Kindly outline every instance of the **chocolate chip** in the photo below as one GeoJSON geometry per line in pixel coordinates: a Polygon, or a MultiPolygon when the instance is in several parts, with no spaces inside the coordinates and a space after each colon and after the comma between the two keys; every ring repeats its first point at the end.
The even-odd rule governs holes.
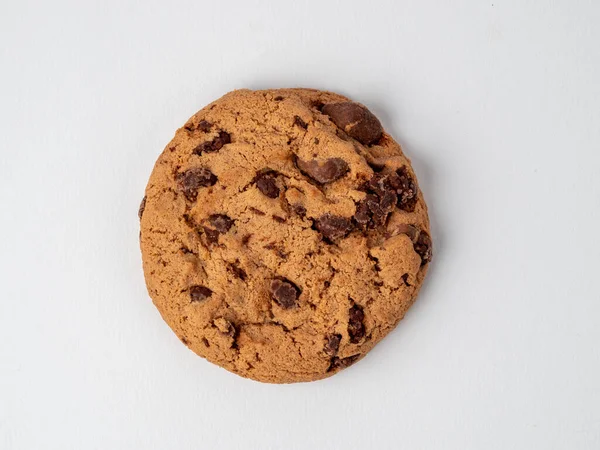
{"type": "Polygon", "coordinates": [[[285,223],[287,219],[284,218],[279,216],[273,215],[272,216],[273,220],[274,220],[279,223],[285,223]]]}
{"type": "Polygon", "coordinates": [[[398,198],[397,206],[401,209],[408,212],[413,212],[415,208],[418,198],[418,187],[414,180],[408,171],[406,167],[402,167],[388,177],[389,184],[396,193],[398,198]]]}
{"type": "Polygon", "coordinates": [[[364,313],[361,306],[355,305],[349,310],[348,332],[350,339],[350,343],[358,343],[365,335],[364,317],[364,313]]]}
{"type": "Polygon", "coordinates": [[[178,189],[183,192],[186,197],[189,201],[196,201],[199,188],[213,186],[217,181],[217,177],[209,170],[205,168],[193,168],[177,175],[178,189]]]}
{"type": "Polygon", "coordinates": [[[322,112],[330,117],[333,122],[350,136],[365,145],[369,145],[377,141],[381,138],[383,131],[382,127],[378,119],[365,107],[359,104],[352,102],[342,102],[324,105],[322,112]]]}
{"type": "Polygon", "coordinates": [[[215,152],[221,149],[225,145],[230,143],[231,141],[230,135],[224,131],[220,131],[218,135],[211,141],[205,142],[197,146],[192,152],[197,155],[202,155],[202,153],[206,153],[215,152]]]}
{"type": "Polygon", "coordinates": [[[146,202],[147,197],[145,196],[144,196],[140,204],[138,212],[138,216],[141,221],[145,208],[146,202]]]}
{"type": "Polygon", "coordinates": [[[305,217],[306,213],[307,212],[305,207],[303,205],[297,204],[295,205],[293,205],[292,208],[295,213],[301,217],[305,217]]]}
{"type": "Polygon", "coordinates": [[[197,129],[203,132],[209,132],[212,126],[212,124],[205,120],[201,120],[203,121],[200,121],[197,127],[197,129]]]}
{"type": "Polygon", "coordinates": [[[219,234],[220,234],[218,231],[207,227],[203,227],[204,233],[208,242],[209,243],[214,244],[218,243],[219,234]]]}
{"type": "Polygon", "coordinates": [[[322,234],[324,238],[330,241],[335,241],[347,235],[352,230],[352,223],[350,219],[344,217],[326,214],[317,219],[315,223],[316,229],[322,234]]]}
{"type": "Polygon", "coordinates": [[[297,306],[297,299],[300,294],[300,291],[298,287],[287,279],[275,279],[271,282],[270,291],[272,297],[278,305],[285,309],[289,309],[297,306]]]}
{"type": "Polygon", "coordinates": [[[298,158],[296,162],[299,169],[306,175],[310,177],[319,183],[323,184],[332,182],[344,176],[349,170],[348,164],[343,160],[339,158],[331,158],[321,162],[317,160],[304,161],[298,158]]]}
{"type": "Polygon", "coordinates": [[[294,121],[294,125],[296,125],[306,130],[308,126],[308,125],[301,117],[297,116],[295,116],[294,121]]]}
{"type": "Polygon", "coordinates": [[[214,228],[220,233],[226,233],[230,229],[234,222],[233,220],[226,215],[222,214],[213,214],[208,217],[208,221],[212,226],[214,228]]]}
{"type": "Polygon", "coordinates": [[[247,208],[254,213],[260,216],[264,216],[266,214],[262,211],[258,210],[259,209],[252,207],[247,208]]]}
{"type": "Polygon", "coordinates": [[[212,295],[212,291],[208,288],[204,286],[198,285],[190,287],[189,292],[191,302],[197,302],[204,301],[212,295]]]}
{"type": "Polygon", "coordinates": [[[338,334],[334,334],[328,336],[325,343],[324,350],[325,353],[330,356],[334,356],[337,352],[338,351],[342,336],[338,334]]]}
{"type": "Polygon", "coordinates": [[[247,245],[249,241],[252,236],[251,234],[247,234],[243,236],[241,240],[242,245],[246,246],[247,245]]]}
{"type": "Polygon", "coordinates": [[[270,198],[278,198],[280,191],[277,185],[274,177],[272,172],[267,172],[258,175],[256,179],[256,183],[257,187],[261,193],[270,198]]]}
{"type": "Polygon", "coordinates": [[[430,262],[432,258],[432,242],[430,237],[425,231],[421,231],[414,246],[415,251],[420,256],[422,261],[420,265],[424,265],[430,262]]]}
{"type": "Polygon", "coordinates": [[[246,272],[235,263],[231,263],[233,264],[229,264],[228,268],[235,276],[243,281],[247,280],[247,276],[246,272]]]}
{"type": "Polygon", "coordinates": [[[356,222],[361,226],[366,227],[371,220],[371,214],[366,200],[362,200],[364,201],[359,202],[357,206],[356,211],[353,217],[356,222]]]}
{"type": "MultiPolygon", "coordinates": [[[[395,190],[390,183],[390,175],[375,173],[367,182],[362,185],[360,189],[367,192],[366,198],[358,203],[354,217],[355,222],[363,229],[380,227],[385,224],[389,214],[397,203],[398,197],[395,190]]],[[[397,178],[396,174],[392,175],[397,178]]]]}
{"type": "Polygon", "coordinates": [[[360,355],[358,353],[357,355],[353,355],[349,357],[344,358],[334,357],[331,360],[330,366],[327,371],[330,371],[338,369],[343,369],[348,367],[354,363],[358,359],[360,355]]]}
{"type": "Polygon", "coordinates": [[[274,100],[276,101],[280,101],[284,99],[285,98],[281,96],[278,96],[274,97],[274,100]]]}

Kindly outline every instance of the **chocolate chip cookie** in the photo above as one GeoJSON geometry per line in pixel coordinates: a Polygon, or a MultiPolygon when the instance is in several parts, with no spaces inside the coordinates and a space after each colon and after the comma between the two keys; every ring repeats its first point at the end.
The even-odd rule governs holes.
{"type": "Polygon", "coordinates": [[[408,157],[365,106],[333,93],[307,89],[281,89],[258,91],[242,90],[231,92],[198,112],[176,133],[155,164],[139,211],[144,272],[149,293],[165,321],[184,344],[201,356],[241,376],[272,383],[311,381],[327,377],[357,362],[398,323],[417,296],[433,254],[426,206],[408,157]]]}

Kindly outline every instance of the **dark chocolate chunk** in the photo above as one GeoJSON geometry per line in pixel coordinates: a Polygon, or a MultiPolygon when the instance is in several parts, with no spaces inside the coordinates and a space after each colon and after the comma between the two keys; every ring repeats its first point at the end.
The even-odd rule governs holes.
{"type": "Polygon", "coordinates": [[[396,192],[398,199],[397,204],[400,209],[409,212],[413,212],[417,203],[418,195],[418,187],[414,180],[408,171],[406,167],[402,167],[388,177],[388,182],[391,188],[396,192]]]}
{"type": "Polygon", "coordinates": [[[335,241],[346,236],[352,230],[352,223],[350,219],[344,217],[326,214],[315,220],[315,228],[322,234],[324,238],[330,241],[335,241]]]}
{"type": "Polygon", "coordinates": [[[194,154],[201,155],[205,153],[215,152],[219,150],[225,145],[230,143],[231,139],[229,133],[224,131],[220,131],[218,135],[211,141],[205,142],[197,146],[193,151],[194,154]]]}
{"type": "Polygon", "coordinates": [[[177,179],[178,189],[183,192],[186,197],[189,201],[196,201],[198,192],[201,187],[206,187],[213,186],[217,181],[217,177],[209,170],[205,168],[194,168],[178,174],[177,179]]]}
{"type": "Polygon", "coordinates": [[[330,117],[333,122],[350,136],[365,145],[369,145],[376,142],[381,138],[383,131],[382,127],[378,119],[365,107],[359,104],[352,102],[342,102],[324,105],[322,112],[330,117]]]}
{"type": "Polygon", "coordinates": [[[208,227],[203,227],[204,233],[206,237],[208,243],[209,243],[213,244],[218,243],[218,238],[220,233],[216,230],[212,229],[208,227]]]}
{"type": "Polygon", "coordinates": [[[339,158],[331,158],[321,162],[317,160],[304,161],[298,158],[297,163],[298,168],[306,175],[310,177],[319,183],[323,184],[332,182],[344,176],[349,170],[348,164],[343,160],[339,158]]]}
{"type": "Polygon", "coordinates": [[[301,217],[305,217],[306,213],[307,212],[305,207],[303,205],[297,204],[295,205],[293,205],[292,208],[295,213],[301,217]]]}
{"type": "Polygon", "coordinates": [[[308,125],[301,117],[297,116],[295,116],[294,121],[294,125],[296,125],[306,130],[308,126],[308,125]]]}
{"type": "Polygon", "coordinates": [[[300,294],[300,291],[298,287],[287,279],[275,279],[271,282],[270,291],[272,297],[278,305],[285,309],[289,309],[295,307],[297,304],[297,299],[300,294]]]}
{"type": "Polygon", "coordinates": [[[329,371],[346,368],[353,364],[359,357],[361,355],[357,354],[358,355],[353,355],[345,358],[333,357],[331,360],[330,366],[327,371],[329,371]]]}
{"type": "Polygon", "coordinates": [[[231,263],[228,267],[231,272],[238,278],[244,281],[247,279],[247,273],[235,263],[231,263]]]}
{"type": "Polygon", "coordinates": [[[207,299],[212,295],[212,291],[208,288],[204,286],[198,285],[190,287],[189,292],[191,302],[199,302],[207,299]]]}
{"type": "Polygon", "coordinates": [[[205,120],[201,120],[203,121],[200,121],[197,127],[197,129],[203,132],[209,132],[212,126],[212,124],[205,120]]]}
{"type": "Polygon", "coordinates": [[[220,233],[226,233],[230,229],[234,222],[233,220],[226,215],[222,214],[213,214],[208,217],[208,220],[212,227],[216,229],[220,233]]]}
{"type": "Polygon", "coordinates": [[[144,210],[145,210],[147,196],[144,196],[140,204],[138,212],[138,216],[141,221],[141,217],[142,218],[144,210]]]}
{"type": "Polygon", "coordinates": [[[420,265],[424,265],[430,262],[432,258],[432,242],[430,237],[425,231],[421,231],[414,245],[415,252],[420,256],[422,261],[420,265]]]}
{"type": "Polygon", "coordinates": [[[327,355],[332,356],[336,355],[341,341],[342,336],[338,334],[332,334],[327,337],[326,340],[324,347],[324,351],[327,355]]]}
{"type": "Polygon", "coordinates": [[[350,339],[350,343],[358,343],[365,336],[364,315],[363,308],[355,304],[349,311],[348,332],[350,339]]]}
{"type": "MultiPolygon", "coordinates": [[[[408,211],[410,201],[401,203],[401,197],[408,201],[408,197],[413,193],[414,184],[412,186],[406,177],[402,177],[396,173],[386,174],[380,173],[376,173],[366,182],[359,188],[367,193],[365,199],[358,203],[354,217],[355,222],[364,230],[370,228],[376,228],[382,226],[386,223],[388,215],[391,213],[396,205],[397,205],[408,211]]],[[[411,207],[414,209],[414,202],[411,207]]]]}
{"type": "Polygon", "coordinates": [[[356,212],[353,217],[354,219],[360,226],[365,227],[370,223],[371,219],[371,215],[369,207],[366,199],[357,204],[356,212]]]}
{"type": "Polygon", "coordinates": [[[278,198],[280,191],[276,183],[275,178],[272,172],[267,172],[258,175],[256,179],[256,183],[257,187],[261,193],[270,198],[278,198]]]}

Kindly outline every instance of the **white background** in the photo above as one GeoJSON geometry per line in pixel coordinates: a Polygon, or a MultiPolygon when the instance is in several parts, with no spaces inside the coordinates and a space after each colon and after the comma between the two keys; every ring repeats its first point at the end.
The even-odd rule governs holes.
{"type": "Polygon", "coordinates": [[[9,449],[503,449],[600,449],[600,2],[590,0],[332,1],[28,1],[1,0],[0,19],[0,449],[9,449]],[[198,109],[233,88],[296,87],[330,88],[369,105],[412,159],[431,212],[436,255],[422,295],[400,326],[359,364],[325,381],[294,385],[267,385],[239,378],[193,355],[164,324],[145,292],[139,251],[137,209],[154,161],[177,129],[198,109]]]}

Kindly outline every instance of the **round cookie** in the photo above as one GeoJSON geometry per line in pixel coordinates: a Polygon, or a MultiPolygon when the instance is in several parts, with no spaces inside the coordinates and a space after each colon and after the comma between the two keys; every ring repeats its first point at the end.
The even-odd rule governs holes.
{"type": "Polygon", "coordinates": [[[264,382],[279,383],[310,381],[327,377],[358,361],[398,323],[415,299],[422,284],[432,255],[427,209],[408,158],[367,108],[334,93],[308,89],[280,89],[259,91],[239,90],[228,94],[196,113],[175,135],[155,164],[140,210],[143,265],[148,291],[161,315],[183,343],[199,355],[239,375],[264,382]]]}

